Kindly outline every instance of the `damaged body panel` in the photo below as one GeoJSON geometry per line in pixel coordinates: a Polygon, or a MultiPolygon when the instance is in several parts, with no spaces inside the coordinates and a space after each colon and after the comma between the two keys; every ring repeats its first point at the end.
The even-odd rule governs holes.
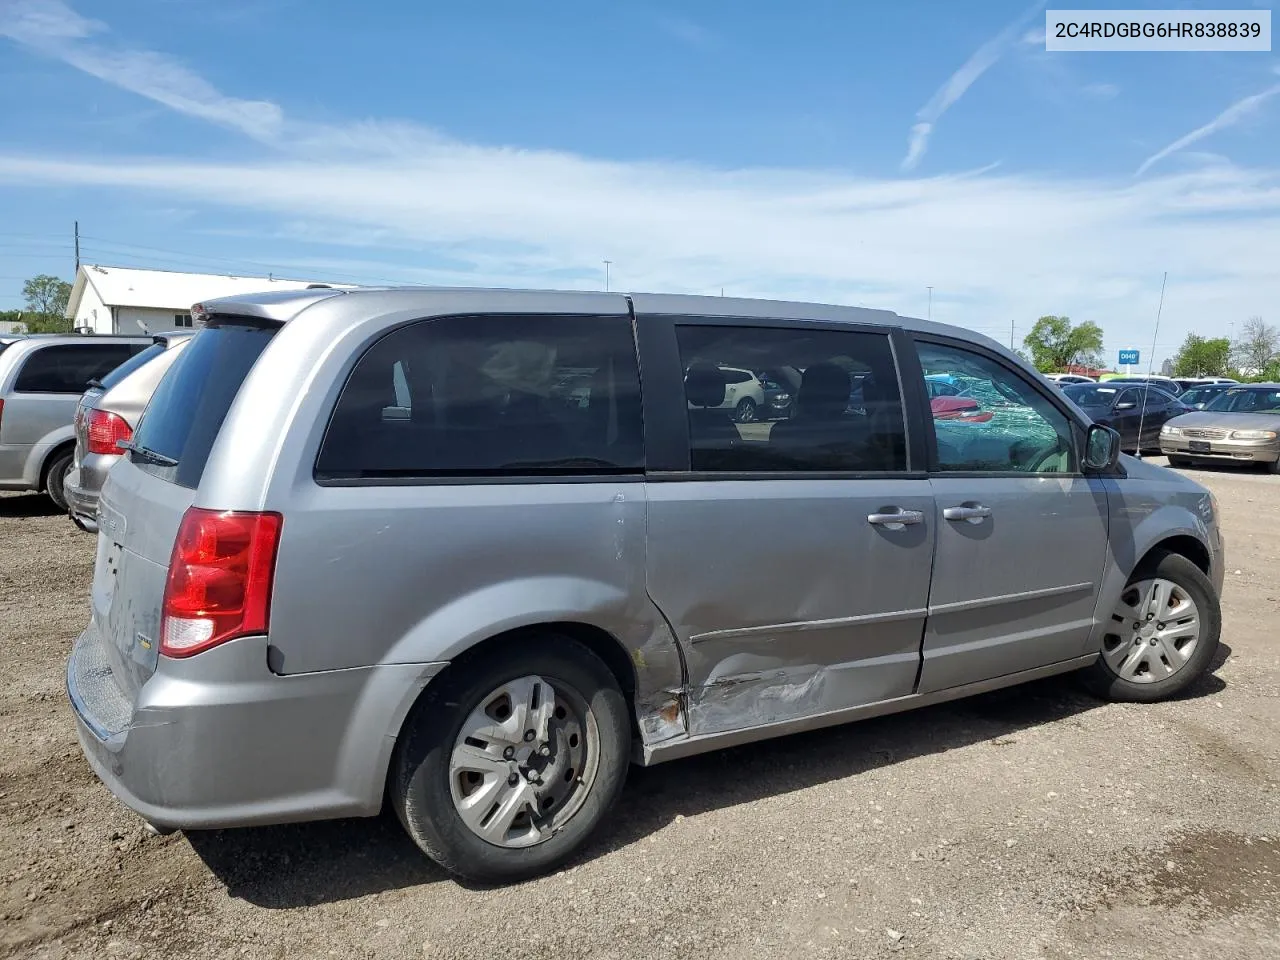
{"type": "Polygon", "coordinates": [[[689,733],[699,735],[866,704],[910,694],[915,686],[927,605],[934,539],[932,494],[927,480],[810,480],[732,481],[649,484],[649,591],[680,639],[688,662],[689,733]],[[922,513],[925,519],[896,529],[868,523],[867,517],[892,506],[922,513]]]}

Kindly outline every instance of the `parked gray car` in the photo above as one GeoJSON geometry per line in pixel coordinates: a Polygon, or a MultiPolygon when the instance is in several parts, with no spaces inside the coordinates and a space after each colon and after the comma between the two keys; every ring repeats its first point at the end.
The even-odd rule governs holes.
{"type": "Polygon", "coordinates": [[[45,490],[60,509],[67,510],[64,485],[73,463],[74,445],[73,420],[80,397],[91,381],[98,379],[149,345],[151,339],[142,337],[67,335],[31,336],[11,341],[0,353],[0,490],[45,490]]]}
{"type": "Polygon", "coordinates": [[[617,799],[629,767],[931,704],[1073,670],[1109,699],[1155,702],[1184,690],[1209,670],[1219,638],[1223,548],[1213,496],[1183,475],[1118,455],[1118,442],[1001,345],[969,331],[862,308],[673,296],[469,290],[310,291],[215,301],[194,312],[205,322],[156,389],[128,451],[102,486],[91,620],[70,654],[66,680],[86,758],[110,790],[158,830],[215,828],[377,814],[387,800],[419,848],[451,872],[484,881],[508,881],[553,869],[582,845],[617,799]],[[774,422],[734,424],[720,367],[802,370],[791,417],[774,422]],[[1000,415],[933,420],[924,373],[963,381],[1000,415]]]}
{"type": "Polygon", "coordinates": [[[82,396],[74,416],[75,442],[73,466],[65,481],[64,490],[71,518],[81,530],[97,533],[96,513],[99,493],[108,471],[123,453],[118,444],[131,441],[138,419],[159,382],[191,337],[192,330],[154,334],[150,345],[98,380],[82,396]]]}
{"type": "Polygon", "coordinates": [[[1174,418],[1161,427],[1160,447],[1172,466],[1189,466],[1196,462],[1238,462],[1262,464],[1272,472],[1280,474],[1280,383],[1230,385],[1210,401],[1204,409],[1174,418]]]}

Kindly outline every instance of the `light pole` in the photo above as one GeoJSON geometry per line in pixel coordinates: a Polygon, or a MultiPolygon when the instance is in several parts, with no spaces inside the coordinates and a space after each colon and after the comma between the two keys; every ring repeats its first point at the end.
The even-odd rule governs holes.
{"type": "Polygon", "coordinates": [[[928,298],[927,319],[931,320],[931,314],[932,294],[933,286],[929,285],[931,286],[927,286],[928,298]]]}
{"type": "Polygon", "coordinates": [[[606,259],[602,261],[605,267],[605,291],[608,292],[610,288],[610,268],[613,261],[606,259]]]}

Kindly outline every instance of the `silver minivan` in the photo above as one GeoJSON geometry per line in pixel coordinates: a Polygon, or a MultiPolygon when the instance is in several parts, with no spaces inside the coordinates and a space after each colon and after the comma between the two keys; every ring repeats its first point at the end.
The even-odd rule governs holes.
{"type": "Polygon", "coordinates": [[[0,353],[0,489],[46,491],[59,509],[66,511],[65,481],[73,466],[74,446],[73,420],[81,395],[91,384],[149,345],[150,338],[70,334],[62,335],[33,335],[12,341],[0,353]]]}
{"type": "Polygon", "coordinates": [[[1180,474],[1118,455],[1118,435],[1088,418],[1007,349],[972,332],[868,309],[718,298],[484,290],[309,291],[214,301],[194,311],[203,326],[161,382],[102,494],[91,620],[70,654],[66,680],[87,761],[115,795],[158,830],[215,828],[377,814],[388,801],[419,848],[451,872],[482,881],[509,881],[553,869],[583,844],[621,792],[629,763],[645,764],[921,706],[1074,670],[1108,699],[1153,702],[1181,692],[1211,668],[1219,638],[1223,549],[1213,495],[1180,474]],[[800,378],[787,419],[738,423],[724,405],[726,370],[796,369],[800,378]],[[962,388],[964,407],[930,398],[926,376],[962,388]]]}
{"type": "Polygon", "coordinates": [[[81,397],[74,418],[74,458],[72,468],[64,482],[64,494],[72,521],[85,532],[97,533],[96,511],[99,492],[109,470],[123,453],[118,444],[130,442],[138,420],[159,382],[191,337],[191,329],[153,334],[150,345],[93,383],[81,397]]]}

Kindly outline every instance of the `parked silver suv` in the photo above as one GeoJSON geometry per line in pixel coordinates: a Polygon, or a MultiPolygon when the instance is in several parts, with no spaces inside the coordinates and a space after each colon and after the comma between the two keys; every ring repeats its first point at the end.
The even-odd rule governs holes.
{"type": "Polygon", "coordinates": [[[97,533],[96,513],[99,493],[108,471],[123,453],[118,444],[130,442],[139,417],[161,379],[192,335],[191,330],[154,334],[150,345],[95,382],[82,395],[74,417],[74,462],[64,484],[64,493],[72,521],[86,532],[97,533]]]}
{"type": "Polygon", "coordinates": [[[0,490],[44,490],[61,510],[68,509],[63,485],[72,468],[74,448],[73,420],[80,396],[89,385],[149,345],[151,339],[142,337],[92,336],[70,334],[47,336],[35,335],[12,341],[0,353],[0,490]]]}
{"type": "Polygon", "coordinates": [[[1212,495],[1177,473],[1119,456],[1116,433],[1096,425],[1008,350],[972,332],[865,309],[715,298],[508,291],[392,289],[306,292],[216,301],[195,312],[207,321],[164,378],[103,490],[91,620],[69,658],[67,682],[87,760],[114,794],[158,828],[194,829],[376,814],[388,799],[419,848],[456,875],[501,882],[552,869],[583,843],[621,792],[629,760],[648,765],[735,744],[903,710],[1077,669],[1103,697],[1154,702],[1180,692],[1210,669],[1219,637],[1223,552],[1212,495]],[[794,410],[785,420],[737,424],[719,402],[724,367],[799,370],[794,410]],[[932,418],[925,375],[962,382],[985,416],[932,418]]]}

